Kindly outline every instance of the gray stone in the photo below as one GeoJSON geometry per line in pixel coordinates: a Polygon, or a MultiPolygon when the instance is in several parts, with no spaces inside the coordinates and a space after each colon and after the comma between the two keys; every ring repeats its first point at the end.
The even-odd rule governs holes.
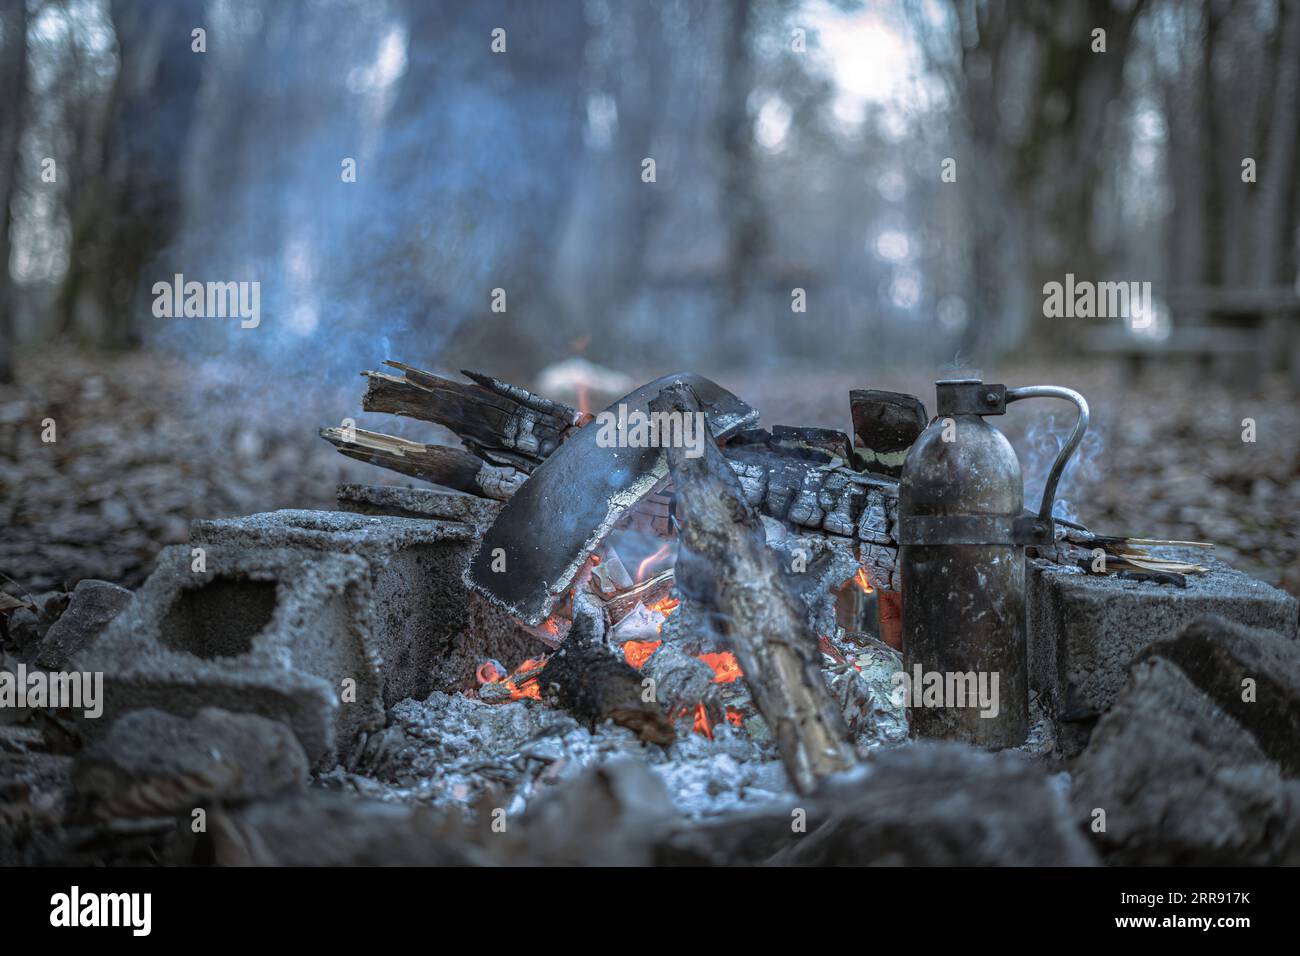
{"type": "Polygon", "coordinates": [[[250,714],[237,714],[214,708],[202,708],[194,717],[181,717],[153,709],[135,710],[118,719],[106,734],[89,745],[76,759],[71,775],[85,810],[100,818],[162,816],[187,813],[198,807],[209,808],[211,802],[234,803],[272,797],[284,792],[305,787],[309,770],[307,757],[292,731],[282,723],[250,714]]]}
{"type": "Polygon", "coordinates": [[[1029,680],[1055,724],[1060,751],[1071,756],[1083,749],[1096,718],[1111,706],[1127,679],[1128,667],[1138,653],[1152,642],[1171,636],[1197,618],[1211,613],[1241,625],[1271,629],[1293,639],[1297,632],[1297,601],[1288,594],[1233,569],[1199,551],[1167,549],[1161,553],[1206,564],[1212,569],[1205,575],[1187,575],[1187,588],[1087,574],[1081,570],[1037,560],[1027,562],[1029,680]]]}
{"type": "Polygon", "coordinates": [[[107,582],[93,579],[84,579],[76,585],[67,608],[46,633],[36,658],[38,665],[53,670],[60,670],[71,656],[80,651],[96,638],[128,603],[133,595],[129,590],[107,582]]]}
{"type": "Polygon", "coordinates": [[[191,536],[194,543],[213,543],[248,549],[269,548],[303,548],[318,552],[360,556],[370,569],[375,641],[383,676],[383,696],[387,707],[407,698],[422,699],[432,691],[472,689],[474,671],[483,656],[480,648],[467,648],[463,639],[467,623],[467,590],[460,577],[477,536],[474,527],[464,523],[322,511],[284,510],[230,519],[192,522],[191,536]]]}
{"type": "Polygon", "coordinates": [[[1147,865],[1295,864],[1300,861],[1300,783],[1284,780],[1251,735],[1207,697],[1177,666],[1159,656],[1134,663],[1131,678],[1108,714],[1102,717],[1075,769],[1074,794],[1077,818],[1114,862],[1147,865]]]}
{"type": "Polygon", "coordinates": [[[1178,666],[1193,683],[1239,724],[1249,730],[1267,757],[1278,763],[1285,776],[1300,777],[1300,640],[1290,639],[1270,630],[1242,627],[1213,616],[1195,621],[1174,637],[1153,643],[1138,655],[1138,661],[1160,656],[1178,666]],[[1246,680],[1253,682],[1249,695],[1246,690],[1246,680]]]}
{"type": "Polygon", "coordinates": [[[5,622],[8,635],[6,647],[22,660],[30,660],[38,651],[45,636],[69,604],[70,594],[61,590],[38,594],[29,600],[29,606],[18,607],[8,614],[5,622]]]}
{"type": "Polygon", "coordinates": [[[505,502],[441,489],[353,484],[340,484],[336,490],[340,511],[360,514],[441,520],[467,523],[481,529],[492,523],[504,506],[505,502]]]}
{"type": "Polygon", "coordinates": [[[72,799],[71,773],[72,757],[46,751],[39,734],[19,736],[18,728],[0,726],[0,867],[43,865],[56,865],[61,861],[57,858],[64,839],[62,824],[72,799]]]}
{"type": "Polygon", "coordinates": [[[89,732],[131,710],[150,706],[188,717],[209,706],[283,720],[292,728],[312,761],[332,759],[335,743],[344,748],[358,735],[383,724],[380,679],[372,635],[370,567],[360,557],[289,549],[250,549],[208,544],[204,546],[205,571],[193,571],[191,548],[182,544],[161,551],[155,571],[95,644],[69,662],[74,669],[105,672],[105,721],[85,721],[89,732]]]}

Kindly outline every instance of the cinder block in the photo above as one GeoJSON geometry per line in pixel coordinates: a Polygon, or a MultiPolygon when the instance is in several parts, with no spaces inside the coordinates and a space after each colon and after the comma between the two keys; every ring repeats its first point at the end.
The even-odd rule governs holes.
{"type": "Polygon", "coordinates": [[[193,522],[191,535],[194,545],[213,544],[254,551],[265,548],[291,548],[360,557],[369,569],[374,607],[374,643],[380,659],[385,706],[391,706],[409,697],[423,699],[434,690],[454,691],[474,686],[473,673],[483,656],[473,641],[466,641],[468,592],[460,577],[471,552],[477,545],[477,530],[469,523],[326,511],[284,510],[237,518],[193,522]]]}
{"type": "Polygon", "coordinates": [[[1166,550],[1161,553],[1211,566],[1206,575],[1187,575],[1188,588],[1125,580],[1037,560],[1027,562],[1029,678],[1056,727],[1058,746],[1068,756],[1079,752],[1086,744],[1096,718],[1110,708],[1127,679],[1129,665],[1137,653],[1155,641],[1169,637],[1202,615],[1213,614],[1240,625],[1270,629],[1294,640],[1297,635],[1297,601],[1289,595],[1198,552],[1166,550]]]}
{"type": "Polygon", "coordinates": [[[353,484],[339,484],[336,493],[340,510],[360,514],[443,520],[467,523],[481,529],[491,524],[502,510],[506,502],[431,488],[418,488],[353,484]]]}
{"type": "Polygon", "coordinates": [[[72,669],[105,672],[105,725],[128,711],[147,706],[189,717],[208,707],[267,716],[289,724],[313,762],[326,762],[361,733],[383,725],[378,655],[373,646],[369,568],[361,557],[286,549],[250,549],[206,543],[202,571],[196,571],[190,546],[177,545],[160,552],[156,570],[100,638],[69,664],[72,669]],[[348,679],[355,681],[355,700],[343,700],[348,679]]]}

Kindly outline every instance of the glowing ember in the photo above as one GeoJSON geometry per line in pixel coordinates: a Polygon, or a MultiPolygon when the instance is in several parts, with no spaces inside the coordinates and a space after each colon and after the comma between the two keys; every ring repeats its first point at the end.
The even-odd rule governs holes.
{"type": "Polygon", "coordinates": [[[874,592],[874,588],[871,586],[864,568],[859,567],[854,577],[854,581],[863,593],[870,594],[874,592]]]}
{"type": "Polygon", "coordinates": [[[721,652],[719,653],[707,653],[699,655],[699,659],[710,666],[715,674],[714,683],[731,683],[744,675],[734,655],[730,652],[721,652]]]}
{"type": "Polygon", "coordinates": [[[639,670],[649,658],[661,645],[663,641],[629,641],[623,644],[625,659],[629,665],[639,670]]]}
{"type": "Polygon", "coordinates": [[[666,617],[670,615],[680,604],[679,599],[668,596],[661,599],[647,606],[648,610],[657,612],[666,617]]]}
{"type": "MultiPolygon", "coordinates": [[[[510,701],[526,697],[540,700],[540,688],[536,672],[548,659],[544,656],[527,660],[508,676],[503,666],[495,660],[484,661],[475,672],[480,684],[500,684],[508,688],[510,701]]],[[[698,658],[711,668],[714,684],[730,684],[743,676],[739,663],[731,652],[698,654],[698,658]]],[[[622,645],[625,661],[639,671],[662,645],[662,640],[626,640],[622,645]]],[[[693,717],[693,731],[713,740],[713,729],[703,702],[693,707],[685,707],[675,714],[678,719],[693,717]]],[[[665,596],[642,608],[659,616],[658,630],[662,630],[662,622],[680,606],[680,599],[670,596],[665,596]]],[[[656,552],[642,561],[637,569],[637,581],[641,581],[652,569],[652,565],[671,554],[671,544],[665,544],[656,552]]],[[[561,633],[561,623],[553,617],[544,622],[538,629],[557,638],[561,633]]],[[[728,707],[725,714],[726,722],[736,727],[743,727],[743,715],[735,708],[728,707]]],[[[601,563],[601,557],[592,555],[592,567],[601,563]]],[[[499,701],[505,697],[493,695],[499,701]]]]}
{"type": "Polygon", "coordinates": [[[699,703],[696,709],[693,727],[694,732],[702,734],[709,740],[713,740],[712,728],[709,722],[705,708],[703,703],[699,703]]]}
{"type": "Polygon", "coordinates": [[[540,700],[540,689],[535,672],[545,664],[547,656],[526,659],[511,675],[507,676],[503,667],[494,660],[487,660],[475,672],[480,684],[503,684],[509,689],[511,701],[526,698],[540,700]]]}
{"type": "Polygon", "coordinates": [[[503,666],[495,660],[489,659],[481,664],[475,673],[479,684],[495,683],[505,679],[508,675],[503,666]]]}

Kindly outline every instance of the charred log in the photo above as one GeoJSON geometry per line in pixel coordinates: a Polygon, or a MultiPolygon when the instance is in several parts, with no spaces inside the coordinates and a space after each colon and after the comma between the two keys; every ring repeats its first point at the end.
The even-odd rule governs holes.
{"type": "Polygon", "coordinates": [[[364,372],[368,385],[362,404],[364,410],[400,415],[440,424],[452,430],[472,452],[491,463],[509,465],[527,474],[560,445],[569,431],[586,423],[591,418],[574,409],[482,375],[464,373],[475,380],[475,384],[458,382],[397,362],[384,363],[401,372],[400,376],[373,371],[364,372]]]}
{"type": "Polygon", "coordinates": [[[527,477],[526,473],[512,467],[492,465],[464,450],[442,445],[428,445],[361,429],[326,428],[320,431],[320,436],[332,443],[344,455],[452,489],[499,500],[508,499],[527,477]]]}
{"type": "Polygon", "coordinates": [[[608,720],[634,731],[645,741],[665,745],[673,743],[676,738],[675,728],[662,708],[656,702],[643,700],[643,676],[606,645],[596,617],[588,614],[576,614],[572,628],[560,647],[550,658],[538,676],[543,700],[549,705],[562,707],[576,718],[593,727],[608,720]]]}
{"type": "MultiPolygon", "coordinates": [[[[681,446],[666,449],[681,530],[676,572],[679,589],[700,607],[707,610],[738,661],[758,709],[771,728],[791,783],[801,793],[810,793],[823,778],[854,765],[855,757],[842,716],[821,678],[817,638],[807,624],[804,608],[787,583],[775,553],[767,548],[761,520],[745,496],[734,472],[712,441],[704,441],[704,454],[692,459],[681,446]]],[[[699,403],[686,385],[671,385],[650,403],[652,411],[690,415],[699,412],[699,403]]]]}
{"type": "Polygon", "coordinates": [[[927,425],[925,406],[914,395],[871,389],[854,389],[849,394],[854,432],[855,464],[860,469],[897,478],[901,475],[902,463],[907,451],[927,425]]]}

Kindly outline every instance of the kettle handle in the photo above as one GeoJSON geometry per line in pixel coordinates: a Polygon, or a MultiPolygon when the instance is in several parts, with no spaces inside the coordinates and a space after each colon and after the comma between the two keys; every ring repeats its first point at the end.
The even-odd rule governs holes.
{"type": "Polygon", "coordinates": [[[1041,521],[1050,522],[1054,505],[1056,488],[1068,461],[1083,439],[1090,420],[1089,405],[1081,394],[1071,389],[1055,386],[1030,386],[1005,390],[1005,403],[1032,398],[1056,398],[1070,401],[1077,407],[1078,415],[1073,433],[1058,454],[1048,475],[1038,516],[1041,521]]]}

